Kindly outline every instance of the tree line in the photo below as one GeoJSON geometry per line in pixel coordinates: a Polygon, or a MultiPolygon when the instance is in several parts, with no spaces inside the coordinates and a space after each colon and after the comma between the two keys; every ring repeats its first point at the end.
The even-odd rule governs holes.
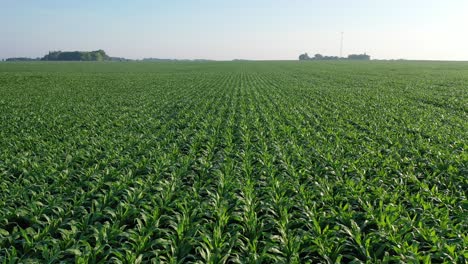
{"type": "Polygon", "coordinates": [[[101,61],[110,60],[111,58],[106,54],[104,50],[99,50],[95,51],[88,52],[84,51],[74,51],[70,52],[54,51],[48,52],[50,53],[46,55],[40,60],[47,61],[101,61]]]}
{"type": "Polygon", "coordinates": [[[40,58],[36,58],[20,57],[15,57],[11,58],[7,58],[5,61],[9,62],[14,61],[38,61],[42,59],[40,58]]]}
{"type": "Polygon", "coordinates": [[[94,51],[51,51],[46,55],[41,58],[33,58],[21,57],[7,58],[6,61],[110,61],[108,60],[115,61],[125,61],[125,58],[119,58],[109,57],[104,50],[98,50],[94,51]]]}
{"type": "Polygon", "coordinates": [[[368,55],[364,53],[365,54],[354,54],[348,55],[348,57],[328,56],[324,56],[320,54],[316,54],[312,57],[311,57],[306,53],[299,55],[299,60],[370,60],[371,57],[368,55]]]}

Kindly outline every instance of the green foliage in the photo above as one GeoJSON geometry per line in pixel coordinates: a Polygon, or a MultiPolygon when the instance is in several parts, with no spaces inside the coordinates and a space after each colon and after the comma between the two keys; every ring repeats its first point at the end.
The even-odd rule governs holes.
{"type": "Polygon", "coordinates": [[[466,200],[468,185],[468,114],[468,63],[365,62],[288,62],[124,63],[0,63],[0,263],[464,263],[468,260],[468,204],[466,200]]]}

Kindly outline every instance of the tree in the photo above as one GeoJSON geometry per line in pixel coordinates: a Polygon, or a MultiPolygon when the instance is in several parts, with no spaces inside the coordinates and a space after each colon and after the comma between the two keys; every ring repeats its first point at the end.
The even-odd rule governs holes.
{"type": "Polygon", "coordinates": [[[319,54],[315,54],[314,59],[317,60],[322,60],[324,58],[323,55],[319,54]]]}
{"type": "Polygon", "coordinates": [[[307,53],[303,53],[305,54],[301,54],[299,57],[299,60],[310,60],[310,58],[307,53]]]}

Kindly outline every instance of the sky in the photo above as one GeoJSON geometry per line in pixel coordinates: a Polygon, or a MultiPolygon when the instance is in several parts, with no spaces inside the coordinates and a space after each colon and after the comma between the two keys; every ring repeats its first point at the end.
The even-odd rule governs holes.
{"type": "Polygon", "coordinates": [[[53,50],[72,51],[77,50],[81,51],[103,49],[111,56],[135,59],[150,57],[157,58],[229,60],[234,59],[279,60],[293,60],[306,51],[311,55],[318,53],[331,56],[340,56],[340,38],[343,31],[343,55],[361,53],[366,53],[377,59],[454,60],[468,60],[468,0],[235,0],[231,1],[217,0],[50,0],[0,0],[0,58],[17,57],[40,57],[53,50]]]}

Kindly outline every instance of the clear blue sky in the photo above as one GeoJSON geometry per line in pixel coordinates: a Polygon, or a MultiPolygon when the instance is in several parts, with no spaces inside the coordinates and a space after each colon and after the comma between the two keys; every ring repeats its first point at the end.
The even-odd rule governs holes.
{"type": "Polygon", "coordinates": [[[50,50],[89,50],[104,49],[109,55],[133,58],[153,57],[164,58],[199,58],[228,60],[236,58],[253,59],[296,59],[299,54],[305,52],[312,54],[339,55],[340,32],[344,31],[344,54],[366,52],[376,58],[436,59],[441,60],[468,60],[468,0],[237,0],[233,1],[211,0],[107,0],[0,0],[0,58],[23,56],[35,57],[42,56],[50,50]]]}

